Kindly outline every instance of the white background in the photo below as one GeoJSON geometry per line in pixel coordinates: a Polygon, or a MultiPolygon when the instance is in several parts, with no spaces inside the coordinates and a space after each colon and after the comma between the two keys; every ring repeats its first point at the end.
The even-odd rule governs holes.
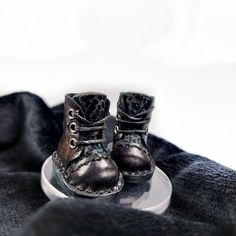
{"type": "Polygon", "coordinates": [[[65,92],[94,90],[107,93],[112,102],[111,112],[115,113],[115,104],[120,91],[139,91],[151,94],[156,97],[156,108],[154,112],[150,131],[173,142],[188,151],[206,156],[229,167],[236,169],[236,63],[236,1],[200,0],[147,0],[139,1],[121,0],[117,1],[109,0],[63,0],[43,0],[39,1],[25,0],[0,0],[0,95],[23,90],[28,90],[42,96],[49,105],[54,105],[63,101],[65,92]]]}

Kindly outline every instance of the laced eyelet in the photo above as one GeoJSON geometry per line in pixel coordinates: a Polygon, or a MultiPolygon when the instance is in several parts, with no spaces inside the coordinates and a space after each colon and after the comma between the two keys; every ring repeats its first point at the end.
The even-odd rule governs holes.
{"type": "Polygon", "coordinates": [[[69,118],[70,119],[74,119],[75,118],[74,115],[75,111],[73,109],[69,109],[67,113],[69,118]]]}
{"type": "Polygon", "coordinates": [[[77,124],[74,122],[73,122],[69,124],[69,130],[71,133],[75,133],[76,132],[76,128],[77,124]]]}
{"type": "Polygon", "coordinates": [[[116,125],[114,129],[115,134],[117,134],[119,130],[119,127],[116,125]]]}
{"type": "Polygon", "coordinates": [[[77,140],[75,138],[71,138],[69,141],[69,147],[73,149],[75,148],[77,144],[77,140]]]}

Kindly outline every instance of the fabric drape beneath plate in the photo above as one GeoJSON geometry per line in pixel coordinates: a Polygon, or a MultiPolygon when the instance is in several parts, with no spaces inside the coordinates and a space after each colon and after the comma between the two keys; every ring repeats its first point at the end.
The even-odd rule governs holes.
{"type": "MultiPolygon", "coordinates": [[[[0,98],[0,176],[0,235],[84,235],[192,235],[236,235],[236,171],[232,170],[201,156],[188,153],[168,142],[153,135],[149,135],[149,149],[156,163],[171,179],[173,186],[173,194],[170,207],[162,216],[122,207],[108,203],[100,203],[87,199],[70,199],[58,200],[49,202],[40,187],[40,169],[44,160],[57,148],[57,144],[62,133],[63,105],[49,108],[40,97],[26,92],[7,95],[0,98]]],[[[115,120],[111,118],[109,122],[107,135],[110,142],[112,138],[112,128],[115,120]]]]}

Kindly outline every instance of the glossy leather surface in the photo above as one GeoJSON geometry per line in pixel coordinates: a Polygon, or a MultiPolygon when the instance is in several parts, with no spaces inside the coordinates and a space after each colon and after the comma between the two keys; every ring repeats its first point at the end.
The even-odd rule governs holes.
{"type": "Polygon", "coordinates": [[[151,170],[152,166],[151,164],[152,162],[151,157],[140,149],[134,146],[132,147],[118,147],[114,148],[113,152],[113,156],[114,160],[122,171],[135,173],[137,171],[141,172],[143,171],[147,171],[151,170]]]}
{"type": "MultiPolygon", "coordinates": [[[[147,175],[151,177],[154,170],[155,165],[153,160],[150,155],[147,149],[147,145],[148,125],[151,118],[151,112],[153,108],[154,101],[154,97],[148,96],[144,94],[132,93],[121,93],[119,99],[117,106],[117,112],[116,125],[114,131],[114,140],[112,153],[112,157],[115,161],[125,177],[130,177],[135,176],[137,181],[139,176],[143,176],[147,175]]],[[[142,181],[141,177],[139,181],[142,181]]]]}
{"type": "Polygon", "coordinates": [[[69,180],[68,180],[71,185],[79,185],[80,190],[88,189],[93,192],[103,191],[106,192],[108,188],[113,189],[117,184],[119,180],[119,171],[115,163],[110,159],[106,159],[102,158],[96,161],[91,161],[87,164],[75,169],[74,171],[71,171],[70,175],[69,180]]]}
{"type": "Polygon", "coordinates": [[[74,191],[78,191],[79,194],[87,196],[94,196],[109,195],[120,191],[123,185],[123,179],[115,162],[111,159],[109,154],[106,149],[107,145],[105,137],[105,126],[106,118],[109,114],[110,101],[102,94],[87,93],[89,94],[67,94],[65,99],[64,130],[63,135],[59,143],[57,151],[53,158],[55,165],[62,172],[63,180],[67,186],[69,188],[74,191]],[[71,140],[74,140],[76,145],[71,146],[70,144],[71,140]],[[71,124],[73,124],[73,129],[71,129],[71,124]]]}

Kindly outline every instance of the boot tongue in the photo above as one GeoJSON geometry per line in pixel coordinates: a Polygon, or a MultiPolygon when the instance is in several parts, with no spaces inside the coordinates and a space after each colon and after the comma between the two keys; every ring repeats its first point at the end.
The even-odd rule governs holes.
{"type": "Polygon", "coordinates": [[[153,97],[148,96],[144,94],[134,93],[122,93],[120,96],[120,106],[123,111],[127,114],[131,116],[136,116],[143,112],[148,110],[152,106],[153,102],[153,97]]]}
{"type": "Polygon", "coordinates": [[[109,109],[110,103],[106,96],[107,95],[99,94],[94,94],[90,93],[92,94],[83,94],[85,95],[78,94],[74,95],[73,98],[77,103],[80,107],[80,115],[92,123],[96,122],[102,119],[108,115],[109,113],[109,109]]]}

